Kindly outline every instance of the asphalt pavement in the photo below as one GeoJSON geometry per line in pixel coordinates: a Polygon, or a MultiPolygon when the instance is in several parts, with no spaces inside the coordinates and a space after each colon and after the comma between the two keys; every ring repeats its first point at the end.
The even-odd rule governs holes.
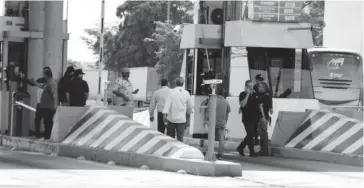
{"type": "Polygon", "coordinates": [[[0,187],[22,187],[26,186],[47,187],[110,187],[112,186],[123,187],[220,187],[312,187],[324,186],[325,187],[364,187],[362,168],[358,167],[328,164],[317,162],[297,160],[289,160],[277,158],[253,158],[247,157],[230,159],[241,164],[243,168],[243,176],[234,178],[224,177],[203,177],[177,173],[149,170],[120,166],[115,166],[88,161],[47,155],[29,152],[16,151],[6,148],[0,148],[0,187]],[[311,166],[317,170],[304,169],[299,170],[300,166],[311,166]],[[291,169],[289,164],[295,164],[291,169]]]}

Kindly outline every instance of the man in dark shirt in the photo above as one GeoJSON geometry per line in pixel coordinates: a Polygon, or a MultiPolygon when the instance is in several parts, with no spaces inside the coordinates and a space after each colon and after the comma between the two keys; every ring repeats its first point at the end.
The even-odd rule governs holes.
{"type": "Polygon", "coordinates": [[[82,70],[80,69],[78,69],[74,71],[75,78],[70,82],[70,86],[68,88],[67,94],[67,98],[70,104],[68,105],[73,106],[75,106],[82,107],[86,105],[86,102],[88,98],[89,93],[89,89],[88,85],[86,81],[82,79],[84,74],[82,70]]]}
{"type": "Polygon", "coordinates": [[[268,142],[269,142],[267,129],[270,122],[270,113],[272,113],[272,99],[271,95],[269,91],[269,88],[267,84],[263,82],[263,83],[258,84],[259,100],[260,122],[259,120],[258,127],[258,131],[260,138],[260,151],[258,154],[261,156],[268,156],[268,142]]]}
{"type": "Polygon", "coordinates": [[[58,91],[59,101],[61,105],[68,105],[69,101],[67,101],[66,92],[69,85],[72,79],[73,79],[74,69],[72,66],[69,66],[66,71],[64,75],[60,80],[58,86],[58,91]]]}
{"type": "MultiPolygon", "coordinates": [[[[256,93],[259,93],[258,88],[259,88],[259,84],[265,83],[266,84],[265,80],[264,82],[264,78],[261,74],[257,74],[255,77],[255,81],[254,90],[256,93]]],[[[254,138],[255,136],[255,145],[259,145],[259,143],[260,143],[258,138],[259,136],[258,129],[258,125],[256,125],[256,132],[254,138]]],[[[266,92],[269,92],[269,88],[268,86],[268,91],[266,92]]]]}
{"type": "Polygon", "coordinates": [[[254,83],[250,80],[249,80],[245,82],[245,91],[241,93],[240,92],[239,99],[240,105],[239,114],[241,111],[242,115],[242,121],[244,125],[246,132],[246,136],[237,149],[240,155],[244,156],[244,150],[245,146],[248,146],[250,152],[250,156],[252,157],[256,157],[257,156],[254,150],[254,135],[256,131],[256,127],[257,123],[259,120],[259,110],[258,106],[259,100],[257,93],[254,91],[253,86],[254,88],[254,83]]]}

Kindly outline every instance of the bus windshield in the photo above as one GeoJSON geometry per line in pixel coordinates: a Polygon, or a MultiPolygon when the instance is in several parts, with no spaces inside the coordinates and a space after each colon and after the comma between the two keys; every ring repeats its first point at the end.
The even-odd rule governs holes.
{"type": "Polygon", "coordinates": [[[317,85],[316,81],[331,80],[335,80],[350,81],[351,85],[350,87],[361,88],[362,73],[362,69],[361,60],[360,56],[352,54],[339,52],[317,52],[315,53],[311,53],[310,56],[312,68],[312,76],[317,79],[313,79],[315,85],[317,85]]]}

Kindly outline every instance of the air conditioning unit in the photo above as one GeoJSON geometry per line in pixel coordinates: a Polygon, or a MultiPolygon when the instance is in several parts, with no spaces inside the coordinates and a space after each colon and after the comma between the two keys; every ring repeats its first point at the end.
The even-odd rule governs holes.
{"type": "Polygon", "coordinates": [[[205,1],[206,14],[207,24],[214,24],[219,25],[223,24],[223,14],[224,16],[223,9],[223,1],[205,1]]]}

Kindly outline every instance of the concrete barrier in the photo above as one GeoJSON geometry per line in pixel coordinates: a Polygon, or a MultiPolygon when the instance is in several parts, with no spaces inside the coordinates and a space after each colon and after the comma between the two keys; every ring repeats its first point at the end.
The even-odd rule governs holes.
{"type": "Polygon", "coordinates": [[[157,131],[143,125],[133,120],[128,117],[108,108],[100,108],[94,107],[88,109],[85,113],[67,135],[63,142],[61,143],[71,145],[82,146],[101,149],[109,151],[118,151],[127,152],[172,158],[199,159],[204,159],[204,157],[200,150],[180,142],[157,131]]]}
{"type": "Polygon", "coordinates": [[[184,171],[189,174],[205,176],[226,176],[235,177],[242,176],[242,168],[240,164],[223,161],[216,161],[212,162],[196,159],[177,159],[165,157],[148,155],[146,154],[135,153],[120,151],[106,151],[102,149],[70,145],[55,143],[51,143],[42,141],[38,141],[22,138],[4,136],[0,136],[0,142],[3,146],[15,148],[21,150],[34,151],[51,155],[75,158],[82,156],[87,160],[92,160],[94,161],[108,163],[109,161],[113,161],[117,164],[135,167],[147,166],[151,169],[169,171],[173,172],[184,171]]]}
{"type": "Polygon", "coordinates": [[[289,148],[293,148],[305,150],[311,150],[318,151],[331,152],[343,154],[356,155],[363,155],[363,123],[355,119],[339,114],[326,111],[312,110],[308,116],[304,120],[301,124],[294,132],[290,137],[284,147],[289,148]]]}
{"type": "Polygon", "coordinates": [[[133,120],[144,125],[148,127],[151,127],[150,117],[149,110],[145,110],[141,111],[138,112],[134,113],[133,114],[133,120]]]}

